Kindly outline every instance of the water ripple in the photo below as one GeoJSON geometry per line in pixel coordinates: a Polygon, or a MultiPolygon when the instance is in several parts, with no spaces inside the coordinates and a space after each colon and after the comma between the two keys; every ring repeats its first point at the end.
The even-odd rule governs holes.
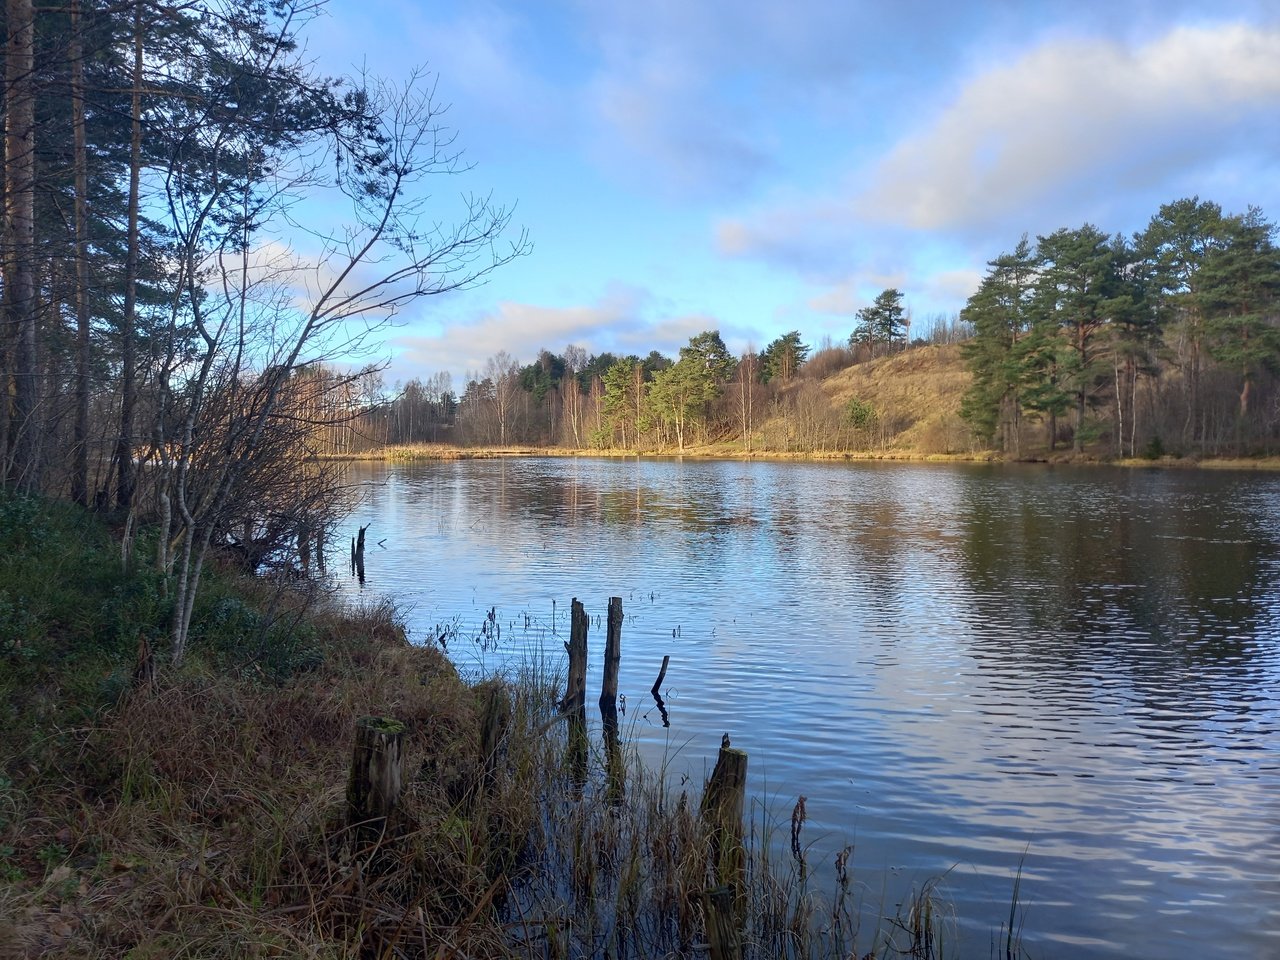
{"type": "Polygon", "coordinates": [[[451,637],[450,653],[466,671],[487,672],[526,656],[561,667],[570,596],[599,616],[609,595],[623,596],[626,615],[620,688],[630,703],[624,726],[649,759],[696,780],[705,774],[725,729],[750,753],[752,786],[783,820],[796,793],[808,796],[810,857],[825,870],[844,843],[856,842],[855,871],[893,903],[916,881],[943,874],[966,942],[980,956],[1006,914],[1019,868],[1028,943],[1038,956],[1091,958],[1197,955],[1239,960],[1277,954],[1280,766],[1275,750],[1280,721],[1280,479],[1254,474],[915,465],[829,465],[658,461],[520,460],[355,468],[377,474],[359,518],[387,547],[369,555],[367,590],[396,598],[418,638],[451,637]],[[648,692],[664,654],[672,657],[664,691],[671,727],[664,727],[648,692]],[[480,631],[491,608],[504,629],[496,649],[480,631]]]}

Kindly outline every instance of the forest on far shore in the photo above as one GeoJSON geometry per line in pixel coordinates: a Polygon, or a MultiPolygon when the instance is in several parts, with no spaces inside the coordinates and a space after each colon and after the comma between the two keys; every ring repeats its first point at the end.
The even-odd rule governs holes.
{"type": "Polygon", "coordinates": [[[935,316],[913,325],[897,289],[886,290],[854,317],[847,341],[810,346],[798,329],[735,358],[714,329],[697,335],[672,359],[655,350],[643,357],[590,354],[580,346],[542,350],[526,364],[499,352],[456,393],[448,373],[414,380],[386,394],[376,376],[351,387],[360,415],[332,433],[330,449],[346,455],[387,445],[447,442],[465,446],[535,445],[587,449],[675,450],[726,443],[747,451],[903,450],[931,454],[993,450],[1015,458],[1060,449],[1103,457],[1235,455],[1274,452],[1280,439],[1280,256],[1274,243],[1275,228],[1258,209],[1226,215],[1217,204],[1191,197],[1162,206],[1144,230],[1131,237],[1108,234],[1089,224],[1020,242],[989,262],[988,275],[957,317],[935,316]],[[920,348],[959,343],[966,377],[954,377],[955,351],[921,354],[937,366],[935,382],[916,391],[917,408],[905,397],[887,403],[873,380],[902,372],[872,361],[920,348]],[[932,422],[925,442],[907,432],[924,421],[932,422]],[[862,388],[845,370],[866,365],[862,388]]]}

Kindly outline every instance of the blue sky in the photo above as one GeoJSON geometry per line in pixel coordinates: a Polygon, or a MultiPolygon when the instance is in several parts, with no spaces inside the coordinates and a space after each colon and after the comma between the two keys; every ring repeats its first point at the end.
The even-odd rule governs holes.
{"type": "Polygon", "coordinates": [[[887,286],[900,287],[915,318],[959,311],[990,259],[1030,235],[1091,221],[1110,233],[1139,231],[1162,203],[1196,194],[1237,212],[1253,204],[1280,218],[1280,2],[939,0],[648,0],[638,3],[574,0],[333,0],[306,33],[308,53],[329,73],[361,68],[394,80],[423,65],[438,77],[437,95],[474,169],[434,185],[439,217],[449,218],[461,191],[487,192],[516,207],[515,222],[529,231],[534,251],[475,290],[421,301],[404,310],[386,339],[389,383],[448,369],[456,382],[502,348],[525,363],[541,348],[673,353],[695,333],[717,327],[735,353],[797,328],[810,343],[847,338],[855,311],[887,286]]]}

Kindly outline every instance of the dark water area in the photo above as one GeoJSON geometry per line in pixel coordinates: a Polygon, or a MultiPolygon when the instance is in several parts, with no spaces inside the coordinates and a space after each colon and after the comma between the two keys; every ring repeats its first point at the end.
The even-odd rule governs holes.
{"type": "MultiPolygon", "coordinates": [[[[782,822],[798,794],[807,796],[809,864],[815,886],[833,885],[835,852],[853,843],[852,871],[869,913],[892,909],[909,889],[939,875],[966,956],[993,956],[992,935],[1006,918],[1019,866],[1025,943],[1032,955],[1053,958],[1280,957],[1280,476],[1247,473],[996,466],[529,459],[356,466],[351,477],[366,494],[352,525],[370,523],[366,585],[343,581],[344,593],[392,597],[405,612],[413,640],[450,639],[449,653],[464,671],[489,672],[532,657],[563,671],[571,596],[602,620],[610,594],[625,601],[620,691],[628,699],[624,730],[649,761],[699,785],[726,730],[749,755],[751,791],[782,822]],[[668,728],[648,693],[664,654],[672,658],[664,689],[668,728]]],[[[592,623],[589,703],[596,697],[605,631],[592,623]]]]}

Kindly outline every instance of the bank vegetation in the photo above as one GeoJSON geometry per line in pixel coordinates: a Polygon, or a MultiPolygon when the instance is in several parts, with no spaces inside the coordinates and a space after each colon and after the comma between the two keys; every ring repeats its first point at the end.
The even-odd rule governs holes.
{"type": "MultiPolygon", "coordinates": [[[[153,530],[139,535],[129,564],[122,562],[118,533],[81,509],[34,498],[0,498],[0,951],[5,957],[120,958],[611,957],[706,956],[706,894],[724,884],[725,841],[719,824],[701,813],[698,783],[672,782],[639,764],[622,731],[621,764],[612,766],[593,724],[589,751],[577,761],[556,701],[566,684],[563,669],[534,663],[514,675],[463,681],[437,646],[409,643],[390,605],[339,610],[311,581],[271,576],[246,577],[233,563],[213,562],[195,609],[190,647],[182,668],[150,669],[148,650],[162,648],[168,631],[163,579],[145,559],[156,547],[153,530]],[[351,820],[349,789],[356,722],[370,714],[403,734],[403,791],[391,818],[371,835],[351,820]]],[[[802,799],[793,810],[771,811],[750,803],[731,885],[741,957],[954,957],[956,925],[937,882],[922,878],[898,907],[884,903],[887,878],[861,871],[852,847],[820,862],[809,852],[802,799]]],[[[991,931],[1001,956],[1022,956],[1016,929],[991,931]]],[[[462,626],[452,644],[472,640],[462,626]]]]}
{"type": "Polygon", "coordinates": [[[593,354],[575,344],[524,363],[500,352],[455,395],[445,373],[386,392],[375,384],[359,418],[331,449],[349,455],[390,446],[445,443],[464,448],[522,446],[576,451],[711,452],[730,455],[991,456],[1015,459],[1259,458],[1280,453],[1280,262],[1275,226],[1256,207],[1235,215],[1195,196],[1164,205],[1134,236],[1111,235],[1090,224],[1017,241],[1012,251],[993,258],[983,281],[957,317],[935,316],[913,324],[900,290],[886,289],[854,317],[847,341],[811,348],[796,329],[733,357],[715,329],[696,334],[673,358],[652,350],[646,357],[593,354]]]}

